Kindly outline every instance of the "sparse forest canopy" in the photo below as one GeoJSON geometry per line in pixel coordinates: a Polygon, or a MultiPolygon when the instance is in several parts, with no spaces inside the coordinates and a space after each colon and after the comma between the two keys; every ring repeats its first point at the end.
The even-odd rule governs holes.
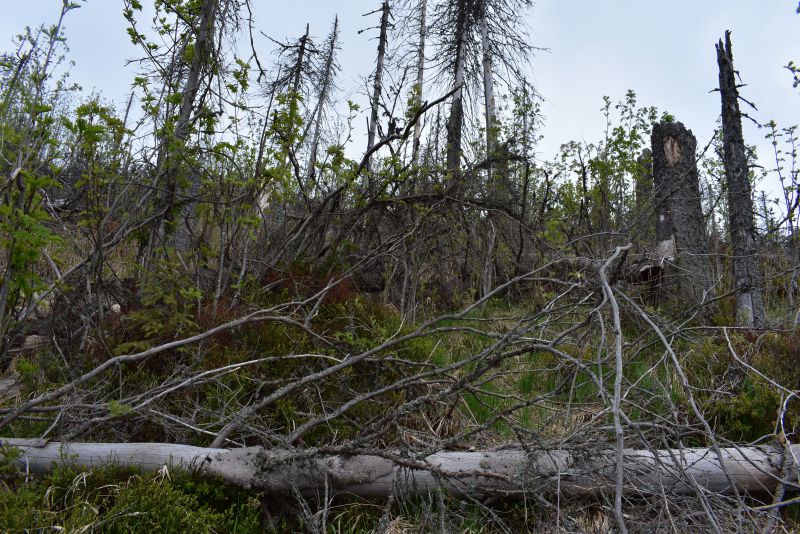
{"type": "MultiPolygon", "coordinates": [[[[662,532],[797,531],[800,416],[800,186],[797,126],[764,118],[748,97],[749,87],[763,82],[736,68],[732,34],[720,27],[718,42],[707,43],[720,114],[716,132],[707,144],[693,135],[694,118],[670,115],[668,101],[642,106],[634,91],[601,100],[605,130],[600,139],[564,142],[555,158],[541,157],[544,96],[531,80],[531,64],[546,45],[531,38],[530,0],[379,0],[360,20],[375,49],[357,87],[341,75],[344,14],[324,29],[303,25],[263,47],[251,0],[123,0],[120,5],[132,45],[130,97],[116,105],[74,84],[64,27],[84,3],[64,0],[54,25],[24,29],[0,54],[0,458],[0,531],[417,532],[662,532]],[[758,154],[742,123],[757,123],[773,152],[758,154]],[[768,193],[756,187],[765,176],[780,186],[768,193]],[[347,98],[360,90],[367,107],[347,98]]],[[[784,63],[785,84],[798,86],[798,68],[784,63]]]]}

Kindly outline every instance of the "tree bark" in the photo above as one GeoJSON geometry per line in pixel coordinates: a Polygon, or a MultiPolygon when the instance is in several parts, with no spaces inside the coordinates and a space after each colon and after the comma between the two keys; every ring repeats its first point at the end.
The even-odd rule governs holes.
{"type": "Polygon", "coordinates": [[[306,52],[309,39],[310,25],[307,23],[306,31],[299,41],[299,49],[296,63],[293,69],[293,79],[291,89],[295,95],[300,95],[300,87],[306,52]]]}
{"type": "MultiPolygon", "coordinates": [[[[481,25],[481,40],[483,51],[483,56],[482,60],[485,107],[486,139],[486,149],[487,159],[493,158],[496,149],[497,139],[496,110],[496,103],[494,87],[493,70],[493,59],[491,43],[489,33],[488,7],[486,1],[483,2],[481,25]]],[[[491,165],[488,166],[489,179],[492,180],[491,173],[491,165]]]]}
{"type": "Polygon", "coordinates": [[[638,246],[644,243],[651,243],[653,238],[652,225],[652,220],[649,216],[653,206],[653,170],[652,151],[649,149],[644,149],[637,161],[638,168],[635,177],[635,210],[633,220],[633,225],[639,228],[635,238],[638,246]]]}
{"type": "Polygon", "coordinates": [[[467,6],[465,0],[459,0],[458,12],[456,28],[456,55],[454,67],[455,71],[454,86],[456,90],[453,96],[450,115],[447,126],[447,155],[446,160],[447,170],[454,175],[460,172],[461,155],[462,151],[461,144],[464,118],[463,97],[463,86],[465,81],[466,65],[466,53],[468,22],[467,6]]]}
{"type": "MultiPolygon", "coordinates": [[[[486,134],[487,182],[487,190],[489,201],[498,201],[498,183],[500,177],[495,175],[491,161],[496,155],[498,133],[496,121],[496,105],[493,72],[493,61],[492,48],[489,33],[488,6],[485,0],[481,8],[481,40],[483,55],[482,59],[486,134]]],[[[495,245],[496,231],[493,214],[490,210],[487,217],[488,227],[488,235],[484,245],[484,263],[481,275],[481,297],[492,291],[495,262],[495,245]]]]}
{"type": "MultiPolygon", "coordinates": [[[[381,16],[377,61],[371,101],[371,113],[368,134],[367,153],[371,150],[375,144],[375,140],[379,116],[380,99],[382,94],[382,87],[384,66],[388,36],[388,29],[390,10],[389,1],[384,1],[381,8],[382,15],[381,16]]],[[[367,165],[367,170],[371,171],[371,157],[367,165]]]]}
{"type": "Polygon", "coordinates": [[[726,32],[724,44],[721,39],[716,46],[719,75],[719,87],[721,95],[724,159],[724,164],[728,187],[729,213],[729,223],[733,253],[733,274],[736,291],[736,326],[762,328],[765,324],[765,306],[763,296],[763,280],[757,254],[756,233],[753,214],[753,202],[745,144],[743,138],[736,75],[733,64],[730,32],[726,32]]]}
{"type": "Polygon", "coordinates": [[[312,141],[307,169],[307,190],[313,193],[316,186],[316,166],[325,108],[328,102],[333,84],[336,68],[336,54],[339,32],[339,21],[337,15],[329,38],[328,47],[320,80],[319,97],[316,112],[314,132],[312,141]]]}
{"type": "MultiPolygon", "coordinates": [[[[416,103],[420,108],[422,104],[425,62],[425,54],[427,31],[427,0],[420,0],[419,8],[420,10],[420,22],[418,52],[417,63],[417,76],[415,88],[416,103]]],[[[413,137],[412,160],[414,164],[418,164],[422,132],[422,121],[420,120],[415,124],[413,137]]]]}
{"type": "MultiPolygon", "coordinates": [[[[180,154],[190,134],[192,113],[195,108],[203,73],[214,63],[214,49],[213,45],[216,17],[219,6],[218,0],[204,0],[199,18],[190,66],[180,103],[178,119],[175,125],[174,136],[177,148],[172,151],[168,148],[168,163],[166,173],[167,207],[171,210],[176,201],[179,186],[178,181],[179,167],[183,160],[180,154]]],[[[192,172],[189,178],[188,198],[181,209],[178,229],[175,239],[175,246],[180,252],[191,250],[192,238],[191,227],[195,205],[193,198],[199,193],[202,177],[197,172],[192,172]]],[[[173,215],[167,211],[164,222],[168,224],[172,222],[173,215]]],[[[163,234],[167,229],[161,229],[163,234]]]]}
{"type": "Polygon", "coordinates": [[[654,126],[652,136],[653,180],[657,219],[656,226],[657,253],[665,268],[666,274],[665,282],[671,293],[696,306],[714,297],[714,281],[710,277],[709,248],[701,202],[696,156],[696,140],[692,132],[678,122],[661,122],[654,126]]]}
{"type": "MultiPolygon", "coordinates": [[[[196,469],[201,476],[219,477],[235,485],[272,494],[291,494],[294,488],[306,496],[322,492],[327,483],[333,493],[370,497],[387,497],[391,494],[424,494],[442,487],[455,494],[504,496],[522,498],[532,491],[589,497],[615,488],[617,450],[610,450],[581,453],[558,450],[526,452],[520,449],[503,449],[475,452],[439,452],[418,461],[389,452],[377,454],[309,456],[302,451],[267,450],[262,448],[218,449],[159,443],[72,443],[50,442],[42,445],[38,440],[2,439],[3,444],[18,448],[24,453],[15,461],[21,469],[44,474],[58,465],[82,469],[94,468],[110,464],[133,467],[146,471],[156,471],[165,466],[196,469]]],[[[755,493],[772,492],[781,482],[784,449],[776,447],[721,448],[722,463],[711,449],[693,448],[652,451],[625,449],[623,456],[624,480],[623,491],[630,495],[693,494],[701,489],[716,493],[730,493],[734,490],[755,493]]],[[[792,454],[800,456],[800,445],[792,445],[792,454]]],[[[787,478],[797,480],[796,467],[787,478]]]]}

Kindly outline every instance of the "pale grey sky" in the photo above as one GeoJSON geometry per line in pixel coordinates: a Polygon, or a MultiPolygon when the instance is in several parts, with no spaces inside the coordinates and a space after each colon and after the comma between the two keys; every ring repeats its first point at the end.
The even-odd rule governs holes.
{"type": "MultiPolygon", "coordinates": [[[[546,100],[543,106],[546,120],[540,154],[544,160],[555,155],[560,144],[572,139],[594,141],[602,137],[604,123],[600,110],[604,94],[620,100],[628,88],[636,90],[640,104],[666,110],[692,129],[703,147],[714,130],[720,106],[718,93],[709,93],[718,85],[714,44],[728,28],[733,32],[734,60],[745,84],[741,94],[760,107],[755,116],[762,121],[774,119],[781,125],[800,124],[800,90],[792,88],[790,72],[783,68],[791,59],[800,60],[800,15],[795,15],[796,0],[672,0],[668,2],[646,0],[539,0],[529,16],[530,35],[535,45],[549,49],[531,60],[534,83],[546,100]]],[[[82,8],[69,14],[66,25],[71,58],[76,63],[71,77],[88,91],[97,88],[108,98],[122,103],[133,75],[125,60],[139,55],[126,35],[121,0],[87,0],[82,8]]],[[[360,15],[379,6],[379,0],[255,0],[257,26],[265,33],[278,39],[300,35],[309,21],[312,33],[322,39],[338,12],[342,26],[342,88],[353,92],[371,68],[376,48],[369,35],[357,35],[358,30],[372,24],[360,15]]],[[[62,0],[1,0],[0,41],[5,45],[26,25],[55,22],[62,0]]],[[[759,145],[763,165],[770,165],[768,144],[763,141],[763,133],[749,123],[745,125],[746,141],[759,145]]]]}

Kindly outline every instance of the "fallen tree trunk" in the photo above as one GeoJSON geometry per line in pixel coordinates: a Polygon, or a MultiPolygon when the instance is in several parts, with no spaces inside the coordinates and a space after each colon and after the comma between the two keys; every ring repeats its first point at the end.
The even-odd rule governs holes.
{"type": "MultiPolygon", "coordinates": [[[[560,450],[527,452],[521,449],[501,449],[476,452],[442,452],[417,460],[389,453],[348,455],[342,454],[317,455],[307,451],[276,451],[255,447],[235,449],[216,449],[164,443],[66,443],[19,439],[2,439],[2,445],[19,448],[23,453],[17,462],[23,470],[36,473],[48,472],[58,465],[84,469],[112,464],[139,468],[143,471],[156,471],[166,465],[193,471],[203,476],[219,477],[235,485],[275,494],[286,494],[296,490],[305,495],[321,494],[326,487],[331,494],[350,494],[365,497],[387,497],[391,494],[419,494],[442,488],[456,494],[507,496],[521,497],[532,492],[561,493],[568,495],[590,495],[613,489],[615,484],[615,452],[610,450],[588,454],[560,450]]],[[[783,449],[768,447],[721,448],[721,462],[715,450],[704,448],[673,449],[656,451],[626,450],[624,456],[625,480],[623,491],[629,495],[692,494],[698,491],[728,493],[734,490],[755,493],[772,491],[782,482],[783,449]]],[[[791,447],[794,458],[800,456],[800,444],[791,447]]],[[[789,480],[798,481],[796,468],[789,473],[789,480]]]]}

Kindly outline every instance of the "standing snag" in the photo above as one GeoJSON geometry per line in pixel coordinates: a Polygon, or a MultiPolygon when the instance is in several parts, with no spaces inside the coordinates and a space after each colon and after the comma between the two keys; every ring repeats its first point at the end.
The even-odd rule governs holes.
{"type": "Polygon", "coordinates": [[[317,74],[318,92],[318,97],[315,115],[313,119],[314,125],[314,133],[312,139],[308,163],[306,171],[307,175],[307,189],[313,192],[316,188],[316,168],[319,152],[323,123],[325,119],[326,107],[330,106],[332,94],[335,88],[335,79],[339,70],[339,64],[336,56],[339,48],[339,19],[336,15],[331,32],[326,40],[324,53],[320,70],[317,74]]]}
{"type": "MultiPolygon", "coordinates": [[[[381,12],[380,31],[378,44],[376,68],[373,83],[373,91],[371,99],[371,111],[369,125],[367,147],[367,153],[371,150],[375,144],[376,133],[379,120],[379,110],[383,89],[384,66],[387,48],[390,11],[390,6],[388,1],[384,1],[379,11],[381,12]]],[[[368,171],[371,166],[371,157],[367,163],[368,171]]],[[[388,132],[388,136],[394,132],[388,132]]]]}
{"type": "Polygon", "coordinates": [[[714,281],[710,278],[708,242],[701,204],[696,159],[696,140],[693,134],[680,123],[662,121],[654,126],[652,136],[653,182],[656,219],[657,259],[665,266],[667,290],[696,305],[706,302],[714,296],[714,281]]]}
{"type": "Polygon", "coordinates": [[[464,86],[466,75],[466,60],[468,35],[471,30],[472,18],[469,13],[469,6],[467,0],[460,0],[456,2],[454,43],[455,57],[453,62],[454,76],[454,87],[456,91],[453,96],[447,127],[447,153],[446,162],[448,172],[456,174],[460,172],[462,151],[462,132],[464,124],[464,86]]]}
{"type": "Polygon", "coordinates": [[[765,306],[763,296],[763,281],[757,253],[756,233],[753,214],[753,202],[745,144],[743,138],[736,75],[733,65],[732,50],[729,30],[725,35],[725,43],[721,39],[716,46],[719,71],[719,87],[721,96],[724,158],[725,173],[728,187],[729,223],[733,256],[733,274],[736,291],[736,320],[737,326],[761,328],[765,325],[765,306]]]}

